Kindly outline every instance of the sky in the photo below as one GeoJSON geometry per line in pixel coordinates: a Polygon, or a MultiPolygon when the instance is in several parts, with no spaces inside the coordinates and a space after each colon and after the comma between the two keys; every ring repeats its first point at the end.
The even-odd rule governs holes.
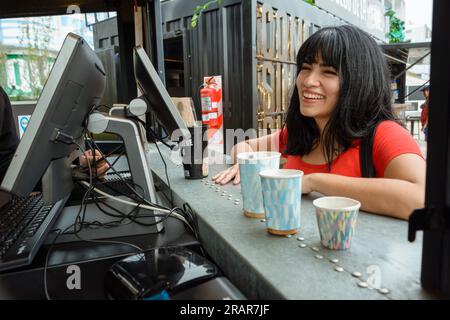
{"type": "Polygon", "coordinates": [[[405,0],[406,13],[405,11],[406,19],[408,26],[410,21],[415,25],[419,25],[427,24],[431,29],[432,23],[432,6],[433,0],[405,0]]]}

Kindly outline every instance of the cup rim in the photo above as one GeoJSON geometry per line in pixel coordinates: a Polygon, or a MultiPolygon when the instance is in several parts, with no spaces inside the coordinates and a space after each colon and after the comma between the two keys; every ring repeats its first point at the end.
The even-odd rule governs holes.
{"type": "Polygon", "coordinates": [[[361,204],[360,202],[354,199],[346,197],[334,196],[324,196],[313,200],[313,205],[317,208],[325,210],[357,210],[360,208],[361,204]],[[344,207],[336,207],[320,205],[319,203],[325,199],[342,199],[350,201],[354,203],[355,204],[344,207]]]}
{"type": "Polygon", "coordinates": [[[280,152],[272,151],[253,151],[251,152],[243,152],[238,154],[237,157],[239,163],[242,163],[246,161],[267,160],[279,158],[281,157],[281,153],[280,152]],[[250,158],[249,157],[250,154],[256,154],[262,157],[250,158]],[[267,156],[261,156],[264,155],[264,154],[267,156]]]}
{"type": "Polygon", "coordinates": [[[302,177],[304,174],[304,172],[300,170],[294,169],[267,169],[259,172],[260,177],[262,177],[270,179],[287,179],[291,178],[302,177]],[[274,173],[281,173],[281,172],[285,173],[285,174],[278,176],[274,176],[274,173]]]}

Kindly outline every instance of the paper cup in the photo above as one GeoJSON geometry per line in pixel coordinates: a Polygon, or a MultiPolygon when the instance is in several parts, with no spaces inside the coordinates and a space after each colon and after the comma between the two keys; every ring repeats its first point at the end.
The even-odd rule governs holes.
{"type": "Polygon", "coordinates": [[[237,159],[239,164],[241,187],[243,202],[243,212],[247,217],[256,218],[264,218],[264,208],[261,189],[261,181],[259,175],[260,171],[268,169],[278,169],[279,167],[281,153],[277,152],[245,152],[237,155],[237,159]]]}
{"type": "Polygon", "coordinates": [[[299,170],[280,169],[274,170],[265,170],[260,172],[263,199],[264,205],[266,226],[269,233],[280,235],[285,235],[297,233],[301,223],[301,189],[303,172],[299,170]]]}
{"type": "Polygon", "coordinates": [[[345,250],[350,248],[356,225],[357,218],[360,206],[360,202],[353,199],[342,197],[323,197],[312,201],[316,209],[316,214],[320,236],[322,245],[327,248],[337,250],[345,250]]]}

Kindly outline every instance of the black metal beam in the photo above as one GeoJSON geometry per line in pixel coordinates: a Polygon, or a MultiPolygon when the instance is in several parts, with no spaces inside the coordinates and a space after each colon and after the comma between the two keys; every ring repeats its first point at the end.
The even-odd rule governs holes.
{"type": "Polygon", "coordinates": [[[243,13],[243,19],[242,23],[243,33],[243,71],[244,78],[243,82],[246,87],[244,92],[243,107],[245,111],[243,114],[242,128],[245,130],[252,128],[256,129],[258,125],[257,120],[257,98],[256,59],[256,0],[242,1],[243,13]]]}
{"type": "Polygon", "coordinates": [[[117,11],[117,24],[119,36],[119,50],[123,90],[123,96],[125,100],[121,103],[128,103],[137,96],[137,88],[134,76],[133,63],[133,49],[135,45],[134,15],[134,6],[132,1],[123,1],[117,11]]]}
{"type": "Polygon", "coordinates": [[[450,1],[434,1],[433,8],[433,17],[432,40],[430,101],[429,114],[429,136],[427,156],[426,206],[424,210],[414,212],[410,219],[410,240],[414,239],[415,230],[424,230],[421,281],[424,288],[450,296],[450,129],[450,42],[447,35],[450,30],[450,19],[446,16],[450,9],[450,1]]]}
{"type": "Polygon", "coordinates": [[[150,58],[162,81],[165,85],[164,62],[163,33],[162,32],[161,9],[160,0],[147,0],[144,7],[144,19],[145,31],[144,35],[145,49],[150,58]]]}

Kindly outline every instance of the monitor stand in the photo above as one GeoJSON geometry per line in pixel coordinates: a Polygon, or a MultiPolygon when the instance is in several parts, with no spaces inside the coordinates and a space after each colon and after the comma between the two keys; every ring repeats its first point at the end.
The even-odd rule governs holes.
{"type": "MultiPolygon", "coordinates": [[[[106,115],[102,113],[94,113],[90,115],[88,126],[88,130],[97,134],[105,132],[119,135],[123,139],[126,151],[132,180],[134,185],[138,192],[143,193],[143,197],[148,201],[152,203],[157,203],[155,188],[151,171],[150,162],[148,158],[149,152],[149,146],[143,126],[131,119],[127,119],[123,117],[117,116],[106,115]]],[[[162,221],[148,228],[146,233],[156,233],[162,231],[164,227],[162,221]]],[[[161,217],[154,217],[147,220],[154,222],[161,220],[161,217]]],[[[155,215],[161,212],[154,212],[155,215]]]]}

